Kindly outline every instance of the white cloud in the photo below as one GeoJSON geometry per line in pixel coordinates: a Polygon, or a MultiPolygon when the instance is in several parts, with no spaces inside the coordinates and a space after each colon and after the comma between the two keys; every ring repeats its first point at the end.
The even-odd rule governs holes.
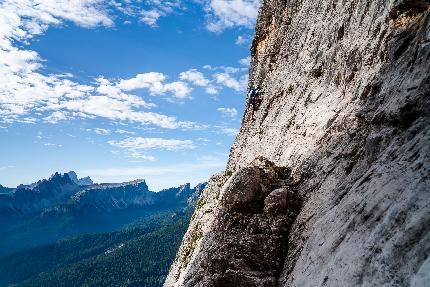
{"type": "MultiPolygon", "coordinates": [[[[118,87],[119,83],[112,83],[107,79],[101,76],[96,79],[97,84],[95,88],[96,92],[100,94],[103,94],[109,96],[113,98],[123,99],[127,98],[139,101],[143,100],[133,95],[125,94],[124,91],[126,92],[130,90],[129,89],[118,87]]],[[[151,104],[146,104],[148,108],[153,107],[151,104]]],[[[124,81],[122,80],[121,80],[117,82],[124,81]]]]}
{"type": "Polygon", "coordinates": [[[155,10],[144,11],[146,10],[141,11],[141,18],[140,20],[144,23],[152,27],[156,27],[157,25],[157,20],[162,16],[160,12],[160,11],[153,9],[155,10]]]}
{"type": "Polygon", "coordinates": [[[94,132],[100,135],[110,135],[111,133],[111,131],[107,129],[100,128],[96,128],[92,130],[94,131],[94,132]]]}
{"type": "Polygon", "coordinates": [[[43,143],[44,146],[61,147],[63,146],[61,144],[49,143],[43,143]]]}
{"type": "Polygon", "coordinates": [[[204,69],[212,71],[223,71],[221,72],[232,74],[240,72],[245,72],[249,69],[243,67],[239,67],[221,66],[216,66],[207,65],[203,66],[204,69]]]}
{"type": "MultiPolygon", "coordinates": [[[[211,71],[219,71],[212,75],[212,80],[210,80],[204,76],[204,74],[196,69],[191,69],[187,71],[183,72],[179,74],[179,78],[184,81],[187,81],[191,83],[196,86],[206,87],[205,88],[206,93],[214,95],[219,93],[219,89],[223,86],[234,90],[238,92],[245,91],[247,86],[248,76],[245,72],[247,72],[249,68],[239,67],[218,66],[204,65],[203,69],[211,71]]],[[[238,62],[243,65],[247,65],[246,62],[250,61],[250,57],[239,60],[238,62]]]]}
{"type": "Polygon", "coordinates": [[[185,72],[181,72],[179,76],[180,79],[192,82],[193,84],[197,86],[201,86],[205,87],[209,85],[210,83],[210,81],[204,77],[204,76],[202,73],[195,69],[191,69],[185,72]]]}
{"type": "Polygon", "coordinates": [[[251,57],[249,56],[245,58],[239,60],[239,63],[244,66],[249,66],[251,59],[251,57]]]}
{"type": "Polygon", "coordinates": [[[160,138],[154,138],[134,137],[130,137],[126,139],[121,141],[108,141],[109,144],[117,147],[134,151],[139,150],[145,150],[156,149],[173,151],[191,149],[196,148],[191,140],[166,139],[160,138]]]}
{"type": "Polygon", "coordinates": [[[155,157],[150,155],[144,154],[136,150],[132,150],[129,152],[129,156],[140,161],[153,161],[151,162],[158,160],[155,157]]]}
{"type": "Polygon", "coordinates": [[[211,94],[212,95],[218,94],[219,92],[217,88],[211,85],[211,86],[206,87],[205,90],[207,94],[211,94]]]}
{"type": "Polygon", "coordinates": [[[241,45],[248,44],[251,42],[251,36],[246,34],[242,35],[240,35],[237,37],[235,42],[237,45],[241,45]]]}
{"type": "Polygon", "coordinates": [[[200,137],[196,139],[198,140],[196,141],[200,141],[205,143],[210,142],[210,140],[206,138],[200,137]]]}
{"type": "Polygon", "coordinates": [[[164,74],[156,72],[148,72],[150,73],[139,74],[132,78],[124,80],[120,80],[120,81],[117,85],[117,87],[123,90],[128,91],[143,88],[148,88],[153,93],[159,92],[163,90],[163,86],[162,82],[167,78],[164,74]]]}
{"type": "Polygon", "coordinates": [[[191,93],[192,89],[185,83],[180,81],[176,81],[176,82],[169,83],[164,85],[164,90],[167,92],[172,92],[176,98],[189,98],[188,94],[189,95],[191,93]]]}
{"type": "Polygon", "coordinates": [[[190,69],[190,70],[183,72],[180,73],[179,78],[184,81],[188,81],[192,83],[193,85],[198,86],[205,87],[205,89],[206,93],[214,95],[214,94],[218,94],[218,90],[215,86],[211,84],[211,81],[206,78],[201,72],[196,69],[190,69]]]}
{"type": "Polygon", "coordinates": [[[225,108],[221,107],[223,108],[218,108],[217,111],[221,112],[223,114],[232,118],[235,118],[236,117],[238,113],[236,109],[234,108],[225,108]]]}
{"type": "Polygon", "coordinates": [[[68,119],[67,115],[68,114],[63,111],[56,111],[54,112],[48,116],[44,118],[45,121],[50,123],[54,124],[60,121],[68,119]]]}
{"type": "Polygon", "coordinates": [[[212,155],[203,155],[205,156],[201,156],[197,158],[198,161],[207,162],[215,161],[219,161],[222,160],[220,157],[212,155]]]}
{"type": "Polygon", "coordinates": [[[215,32],[219,32],[227,28],[235,27],[236,26],[249,28],[253,28],[258,13],[258,9],[260,5],[260,0],[209,0],[206,5],[206,9],[209,15],[209,20],[207,26],[208,30],[215,32]]]}
{"type": "Polygon", "coordinates": [[[178,81],[169,83],[163,83],[167,78],[164,74],[156,72],[148,72],[150,73],[139,74],[134,77],[130,79],[122,80],[117,84],[117,88],[127,91],[129,91],[143,88],[147,88],[150,92],[151,95],[163,95],[168,92],[171,92],[175,97],[180,98],[187,98],[192,90],[185,82],[178,81]]]}
{"type": "Polygon", "coordinates": [[[121,129],[117,129],[115,132],[119,134],[124,134],[133,135],[136,133],[134,132],[121,129]]]}
{"type": "Polygon", "coordinates": [[[217,133],[222,134],[224,134],[230,136],[236,136],[238,133],[239,132],[238,129],[226,126],[215,126],[216,129],[217,127],[217,133]]]}
{"type": "Polygon", "coordinates": [[[77,1],[59,0],[55,1],[45,0],[34,1],[30,0],[4,0],[0,6],[1,13],[0,22],[2,28],[0,32],[2,42],[3,45],[11,39],[20,40],[25,40],[34,36],[42,33],[51,25],[59,25],[64,21],[70,21],[77,25],[84,27],[95,27],[100,25],[107,26],[113,26],[113,21],[103,0],[85,0],[77,1]]]}
{"type": "MultiPolygon", "coordinates": [[[[152,150],[157,150],[178,151],[190,149],[194,149],[196,147],[191,140],[166,139],[162,138],[155,138],[133,137],[129,137],[125,139],[119,141],[111,140],[107,142],[112,146],[122,149],[127,157],[130,157],[138,160],[151,161],[156,161],[155,157],[146,153],[147,151],[152,150]]],[[[112,151],[113,153],[118,154],[118,152],[112,151]]]]}
{"type": "Polygon", "coordinates": [[[238,134],[238,130],[235,128],[222,127],[221,130],[220,128],[221,133],[231,136],[236,136],[238,134]]]}
{"type": "Polygon", "coordinates": [[[188,122],[179,122],[173,117],[151,112],[134,111],[133,107],[139,107],[141,104],[134,102],[126,101],[105,96],[88,96],[88,97],[70,100],[61,100],[57,103],[46,106],[42,109],[47,110],[66,110],[74,112],[69,114],[75,117],[100,117],[112,120],[136,122],[147,125],[150,124],[156,125],[163,128],[173,129],[178,128],[189,128],[193,126],[193,124],[188,122]]]}
{"type": "MultiPolygon", "coordinates": [[[[50,123],[76,118],[85,118],[100,117],[115,120],[138,122],[145,124],[151,124],[166,128],[190,127],[191,123],[183,122],[178,122],[175,118],[152,112],[144,112],[138,108],[154,108],[154,104],[148,103],[141,98],[124,92],[138,87],[136,81],[139,77],[127,80],[121,80],[117,83],[112,83],[103,78],[99,78],[96,86],[78,84],[60,76],[51,75],[46,76],[32,70],[28,67],[22,72],[15,73],[0,63],[0,118],[7,122],[19,121],[26,122],[34,122],[34,119],[22,117],[34,111],[53,112],[43,118],[50,123]]],[[[168,92],[179,98],[186,98],[191,90],[185,83],[179,82],[166,83],[152,82],[148,80],[145,84],[149,89],[150,93],[162,94],[168,92]]],[[[152,75],[161,73],[146,73],[152,75]]]]}
{"type": "Polygon", "coordinates": [[[229,88],[230,88],[238,92],[245,91],[247,86],[248,79],[247,75],[243,75],[238,79],[232,77],[230,73],[224,72],[226,73],[217,73],[213,75],[217,83],[229,88]]]}
{"type": "MultiPolygon", "coordinates": [[[[182,9],[181,4],[181,0],[162,1],[160,0],[146,0],[144,3],[147,8],[140,11],[140,21],[154,28],[157,27],[157,21],[162,17],[175,12],[177,10],[182,9]]],[[[130,13],[131,14],[135,13],[132,10],[130,13]]],[[[139,4],[135,9],[138,9],[139,4]]],[[[137,2],[140,3],[140,1],[137,2]]]]}
{"type": "Polygon", "coordinates": [[[14,168],[14,166],[12,165],[9,165],[5,166],[0,166],[0,171],[2,171],[12,168],[14,168]]]}

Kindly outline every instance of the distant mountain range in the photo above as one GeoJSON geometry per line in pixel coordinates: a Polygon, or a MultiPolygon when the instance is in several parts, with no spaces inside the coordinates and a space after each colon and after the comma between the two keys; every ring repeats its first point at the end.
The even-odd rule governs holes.
{"type": "Polygon", "coordinates": [[[5,187],[0,184],[0,194],[5,193],[9,193],[13,191],[15,189],[11,188],[5,187]]]}
{"type": "Polygon", "coordinates": [[[188,184],[156,192],[150,191],[145,180],[135,180],[130,182],[94,184],[90,177],[79,178],[75,172],[71,171],[63,174],[55,173],[48,179],[44,179],[29,185],[20,185],[14,189],[8,189],[0,194],[0,236],[2,240],[0,247],[0,256],[26,248],[54,242],[67,236],[89,233],[108,232],[115,230],[119,230],[125,225],[138,218],[161,212],[180,210],[195,203],[206,184],[200,184],[193,188],[188,184]]]}
{"type": "Polygon", "coordinates": [[[72,196],[81,190],[81,186],[71,180],[71,179],[67,173],[62,175],[57,172],[48,179],[44,179],[29,185],[20,185],[10,193],[4,194],[0,194],[0,216],[25,215],[37,212],[54,205],[68,200],[72,196]]]}
{"type": "Polygon", "coordinates": [[[188,184],[181,185],[180,187],[172,188],[156,192],[149,191],[146,181],[141,179],[122,183],[110,183],[94,184],[90,177],[87,177],[78,179],[77,174],[73,171],[71,171],[63,174],[57,173],[53,174],[49,179],[44,179],[29,185],[20,185],[15,189],[7,189],[7,191],[0,195],[0,215],[7,216],[23,216],[36,213],[69,212],[112,212],[132,208],[147,206],[148,208],[159,207],[175,207],[178,205],[184,205],[193,193],[199,193],[205,184],[200,184],[193,188],[188,184]]]}

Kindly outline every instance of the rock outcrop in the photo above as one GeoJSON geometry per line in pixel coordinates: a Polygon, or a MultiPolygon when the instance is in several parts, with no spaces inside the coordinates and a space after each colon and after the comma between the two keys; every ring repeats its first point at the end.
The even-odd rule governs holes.
{"type": "Polygon", "coordinates": [[[21,185],[19,186],[11,192],[6,194],[0,194],[0,213],[1,217],[18,216],[37,213],[53,205],[58,204],[68,199],[81,189],[67,174],[54,173],[49,179],[44,179],[30,185],[21,185]]]}
{"type": "Polygon", "coordinates": [[[264,0],[260,9],[252,50],[249,86],[259,85],[263,93],[262,103],[252,116],[252,106],[248,102],[240,132],[232,148],[226,172],[212,177],[204,191],[166,282],[166,286],[430,286],[430,9],[428,0],[363,0],[349,1],[327,0],[264,0]]]}
{"type": "Polygon", "coordinates": [[[252,166],[241,169],[229,176],[225,174],[216,175],[210,180],[211,184],[204,191],[204,196],[197,202],[195,216],[183,242],[172,273],[166,284],[174,285],[176,281],[187,286],[272,286],[277,282],[277,278],[280,274],[287,249],[286,243],[289,230],[292,225],[299,210],[300,202],[294,190],[294,182],[290,179],[287,171],[262,158],[258,158],[254,161],[252,166]],[[189,272],[183,272],[182,268],[187,268],[189,272]]]}

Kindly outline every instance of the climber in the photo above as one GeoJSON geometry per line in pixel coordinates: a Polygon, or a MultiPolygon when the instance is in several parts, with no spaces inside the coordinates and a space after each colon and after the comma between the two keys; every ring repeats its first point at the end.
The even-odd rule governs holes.
{"type": "Polygon", "coordinates": [[[250,101],[249,102],[251,106],[252,104],[252,118],[254,118],[254,113],[259,107],[262,101],[262,97],[261,95],[260,88],[257,84],[255,87],[250,90],[248,94],[249,96],[250,101]]]}

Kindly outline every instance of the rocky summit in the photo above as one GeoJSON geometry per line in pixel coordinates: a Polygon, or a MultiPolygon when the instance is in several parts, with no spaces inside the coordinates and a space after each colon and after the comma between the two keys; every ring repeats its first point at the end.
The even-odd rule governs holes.
{"type": "Polygon", "coordinates": [[[426,0],[367,0],[349,1],[327,0],[264,0],[261,5],[252,46],[249,89],[260,89],[261,102],[257,105],[248,98],[240,132],[232,148],[226,171],[212,177],[197,203],[194,215],[165,283],[165,287],[176,286],[430,286],[430,16],[430,3],[426,0]]]}

